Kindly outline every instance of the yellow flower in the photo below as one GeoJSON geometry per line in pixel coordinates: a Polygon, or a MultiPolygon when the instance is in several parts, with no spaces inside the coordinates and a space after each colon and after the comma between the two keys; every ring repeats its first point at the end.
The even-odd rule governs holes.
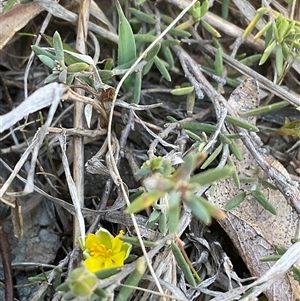
{"type": "Polygon", "coordinates": [[[110,232],[103,228],[100,228],[95,234],[89,233],[85,240],[84,252],[83,253],[85,260],[85,264],[88,269],[93,272],[108,268],[115,267],[123,266],[125,260],[129,255],[132,246],[128,243],[123,242],[120,238],[124,233],[123,231],[120,231],[118,235],[115,237],[110,234],[110,232]]]}

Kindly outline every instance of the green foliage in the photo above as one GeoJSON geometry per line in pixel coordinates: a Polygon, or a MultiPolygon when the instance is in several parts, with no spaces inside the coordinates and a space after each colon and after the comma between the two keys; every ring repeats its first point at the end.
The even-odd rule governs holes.
{"type": "Polygon", "coordinates": [[[89,64],[69,54],[64,53],[67,48],[77,55],[78,51],[63,43],[60,36],[58,32],[54,32],[53,38],[47,36],[43,36],[46,40],[53,48],[53,53],[41,47],[33,45],[32,49],[41,61],[52,70],[52,74],[49,75],[43,82],[47,83],[57,80],[63,83],[70,84],[74,81],[75,74],[80,74],[80,73],[89,69],[89,64]]]}
{"type": "Polygon", "coordinates": [[[206,158],[206,154],[202,153],[193,153],[186,157],[183,164],[174,171],[169,160],[165,160],[160,157],[147,161],[138,172],[138,175],[149,176],[143,181],[148,191],[137,197],[126,210],[127,213],[135,213],[151,206],[155,208],[149,219],[147,226],[151,226],[158,221],[161,231],[166,233],[166,228],[167,220],[169,223],[169,230],[174,233],[177,229],[180,212],[181,201],[185,203],[199,219],[208,224],[211,222],[211,217],[222,218],[224,215],[220,209],[214,206],[205,199],[194,194],[195,190],[204,185],[214,182],[233,173],[233,167],[225,166],[224,168],[212,169],[204,171],[195,175],[191,175],[194,171],[206,158]],[[160,198],[164,198],[165,203],[165,207],[160,206],[157,202],[160,198]]]}
{"type": "Polygon", "coordinates": [[[291,136],[300,137],[300,122],[299,118],[298,120],[291,121],[287,119],[286,119],[284,125],[275,131],[272,135],[273,136],[283,135],[287,136],[291,136]]]}
{"type": "Polygon", "coordinates": [[[275,11],[274,11],[267,7],[258,8],[256,15],[245,31],[243,37],[248,36],[260,19],[267,13],[269,20],[265,26],[255,35],[255,40],[265,34],[265,50],[260,60],[260,64],[264,64],[273,51],[275,54],[276,69],[279,79],[283,77],[290,67],[286,61],[290,59],[294,60],[298,58],[300,54],[300,45],[299,41],[300,33],[300,22],[290,19],[275,11]]]}

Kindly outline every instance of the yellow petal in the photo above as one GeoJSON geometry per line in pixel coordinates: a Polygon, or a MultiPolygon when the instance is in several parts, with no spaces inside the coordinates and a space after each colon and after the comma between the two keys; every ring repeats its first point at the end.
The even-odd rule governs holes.
{"type": "Polygon", "coordinates": [[[112,239],[114,238],[110,233],[110,232],[103,228],[100,228],[96,233],[97,236],[101,244],[103,244],[106,248],[107,249],[112,249],[112,239]]]}
{"type": "Polygon", "coordinates": [[[94,244],[100,244],[99,238],[94,234],[90,233],[87,236],[85,243],[85,248],[87,249],[91,249],[94,244]]]}
{"type": "Polygon", "coordinates": [[[124,260],[125,254],[124,252],[120,252],[120,253],[114,255],[107,258],[106,259],[104,265],[105,263],[105,268],[116,267],[125,265],[124,264],[124,260]]]}
{"type": "Polygon", "coordinates": [[[90,272],[95,272],[105,268],[105,263],[103,259],[103,257],[96,257],[98,258],[92,257],[88,257],[84,262],[88,270],[92,271],[90,272]]]}

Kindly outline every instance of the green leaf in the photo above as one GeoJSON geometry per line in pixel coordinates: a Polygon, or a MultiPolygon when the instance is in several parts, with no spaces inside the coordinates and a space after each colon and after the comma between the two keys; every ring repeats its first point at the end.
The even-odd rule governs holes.
{"type": "Polygon", "coordinates": [[[234,182],[238,189],[240,189],[240,180],[239,175],[234,162],[231,157],[232,156],[228,156],[227,163],[228,161],[228,166],[231,166],[233,168],[233,172],[232,177],[234,181],[234,182]]]}
{"type": "Polygon", "coordinates": [[[196,98],[196,94],[194,88],[193,91],[187,95],[186,102],[186,107],[187,115],[188,117],[192,117],[193,115],[194,107],[196,98]]]}
{"type": "Polygon", "coordinates": [[[154,58],[154,62],[157,68],[161,74],[167,81],[171,81],[171,77],[168,71],[161,60],[156,56],[154,58]]]}
{"type": "Polygon", "coordinates": [[[228,202],[225,207],[226,210],[230,210],[235,208],[236,207],[245,200],[246,194],[246,192],[243,192],[237,195],[228,202]]]}
{"type": "Polygon", "coordinates": [[[244,128],[250,131],[257,132],[260,130],[254,125],[253,124],[246,121],[242,119],[233,117],[231,116],[226,116],[226,118],[225,119],[234,125],[237,126],[244,128]]]}
{"type": "Polygon", "coordinates": [[[190,181],[188,182],[193,183],[194,183],[202,186],[208,184],[210,184],[223,178],[233,173],[233,168],[228,166],[224,166],[226,167],[212,169],[205,171],[191,177],[190,181]]]}
{"type": "Polygon", "coordinates": [[[56,58],[55,55],[51,53],[43,48],[35,45],[33,45],[32,44],[31,49],[34,51],[37,56],[42,55],[46,56],[53,60],[53,62],[56,58]]]}
{"type": "Polygon", "coordinates": [[[192,272],[189,266],[180,249],[173,241],[171,244],[171,249],[176,261],[178,265],[182,271],[187,281],[191,286],[196,287],[196,282],[192,272]]]}
{"type": "Polygon", "coordinates": [[[120,4],[118,0],[115,0],[115,2],[119,18],[119,27],[118,31],[119,35],[118,52],[118,65],[121,65],[126,63],[127,62],[136,58],[136,48],[134,36],[130,25],[124,14],[120,4]]]}
{"type": "Polygon", "coordinates": [[[154,59],[154,58],[158,53],[160,51],[161,45],[162,44],[158,43],[156,44],[151,48],[153,49],[150,49],[148,53],[147,52],[144,58],[146,61],[150,61],[150,60],[154,59]]]}
{"type": "Polygon", "coordinates": [[[157,38],[155,36],[148,34],[134,34],[135,41],[145,43],[150,43],[155,42],[153,41],[157,38]]]}
{"type": "Polygon", "coordinates": [[[284,58],[283,54],[282,45],[280,44],[276,46],[276,55],[275,60],[276,64],[276,68],[278,76],[281,76],[283,72],[283,68],[284,58]]]}
{"type": "Polygon", "coordinates": [[[171,191],[169,195],[168,196],[169,207],[167,212],[168,220],[168,224],[170,233],[174,233],[178,230],[178,226],[180,217],[181,206],[180,201],[180,195],[175,191],[171,191]]]}
{"type": "Polygon", "coordinates": [[[194,86],[190,86],[188,87],[184,87],[176,88],[170,91],[171,94],[173,95],[180,96],[189,94],[194,91],[194,86]]]}
{"type": "Polygon", "coordinates": [[[222,55],[223,51],[221,47],[217,49],[215,56],[215,61],[214,63],[215,67],[215,71],[216,75],[219,75],[217,76],[222,77],[223,69],[223,60],[222,55]]]}
{"type": "Polygon", "coordinates": [[[216,126],[214,125],[203,123],[198,122],[194,121],[188,121],[190,122],[185,122],[181,123],[181,127],[184,129],[190,130],[193,131],[203,131],[209,133],[215,132],[216,130],[216,126]]]}
{"type": "Polygon", "coordinates": [[[58,32],[56,31],[53,36],[53,46],[55,50],[56,56],[56,60],[60,63],[61,67],[65,67],[64,59],[64,55],[63,44],[60,36],[58,32]]]}
{"type": "Polygon", "coordinates": [[[292,270],[293,274],[293,278],[300,284],[300,269],[295,266],[293,266],[292,270]]]}
{"type": "Polygon", "coordinates": [[[263,54],[259,63],[259,65],[261,65],[265,63],[265,62],[268,58],[273,50],[276,46],[276,42],[274,39],[268,46],[265,50],[263,54]]]}
{"type": "Polygon", "coordinates": [[[54,69],[56,66],[55,62],[49,57],[45,55],[38,55],[38,57],[43,63],[44,64],[49,67],[49,68],[54,69]]]}
{"type": "Polygon", "coordinates": [[[133,94],[132,103],[139,104],[141,95],[142,79],[142,70],[138,70],[135,75],[135,84],[133,90],[134,88],[133,94]]]}
{"type": "Polygon", "coordinates": [[[87,70],[89,68],[89,64],[88,64],[84,62],[77,62],[79,63],[75,63],[68,66],[67,69],[68,73],[71,72],[81,72],[87,70]]]}
{"type": "Polygon", "coordinates": [[[164,235],[166,234],[168,230],[167,223],[167,214],[164,212],[162,212],[160,216],[159,221],[158,227],[161,234],[164,235]]]}
{"type": "Polygon", "coordinates": [[[98,279],[105,279],[110,277],[116,274],[121,271],[121,268],[119,267],[111,267],[113,268],[108,268],[95,272],[96,275],[98,279]]]}
{"type": "Polygon", "coordinates": [[[204,0],[201,5],[201,13],[200,18],[202,18],[208,10],[209,8],[209,2],[208,0],[204,0]]]}
{"type": "Polygon", "coordinates": [[[173,68],[175,64],[174,60],[173,55],[169,47],[163,46],[165,47],[161,47],[161,51],[163,54],[166,60],[169,65],[170,68],[173,68]]]}
{"type": "Polygon", "coordinates": [[[121,288],[116,298],[115,297],[115,301],[125,301],[129,300],[130,297],[133,292],[138,285],[144,274],[147,268],[147,265],[144,258],[143,257],[139,257],[136,261],[136,268],[128,277],[125,282],[125,286],[121,286],[121,288]]]}
{"type": "Polygon", "coordinates": [[[277,211],[275,207],[268,201],[261,190],[253,190],[255,191],[251,191],[251,193],[255,198],[266,210],[275,215],[277,215],[277,211]]]}
{"type": "Polygon", "coordinates": [[[197,195],[192,195],[192,197],[188,200],[185,201],[185,203],[191,210],[194,215],[201,221],[206,224],[210,224],[211,222],[211,216],[208,211],[200,200],[200,197],[196,196],[197,195]]]}
{"type": "Polygon", "coordinates": [[[167,40],[163,40],[161,43],[162,47],[170,47],[175,46],[179,44],[180,44],[180,40],[174,39],[171,39],[167,40]]]}
{"type": "Polygon", "coordinates": [[[235,143],[237,142],[233,140],[232,139],[231,144],[229,144],[230,151],[232,152],[238,161],[242,161],[243,159],[243,155],[237,143],[235,143]]]}
{"type": "Polygon", "coordinates": [[[161,212],[157,210],[153,210],[150,215],[148,220],[146,224],[146,228],[151,229],[159,219],[161,212]]]}
{"type": "Polygon", "coordinates": [[[222,150],[223,146],[222,142],[213,152],[202,165],[201,168],[202,169],[206,169],[214,160],[220,153],[222,150]]]}
{"type": "Polygon", "coordinates": [[[151,190],[151,191],[143,193],[143,194],[135,199],[125,211],[127,213],[136,213],[141,211],[149,207],[150,206],[161,197],[165,194],[165,192],[160,190],[151,190]]]}
{"type": "MultiPolygon", "coordinates": [[[[169,34],[182,38],[187,38],[191,36],[191,34],[187,31],[175,28],[172,28],[169,30],[169,34]]],[[[168,27],[166,26],[162,26],[162,30],[164,30],[168,27]]]]}
{"type": "Polygon", "coordinates": [[[220,38],[221,36],[221,34],[213,27],[207,22],[202,19],[201,20],[200,22],[201,24],[212,36],[216,38],[220,38]]]}
{"type": "Polygon", "coordinates": [[[140,20],[147,23],[154,25],[157,23],[156,18],[152,15],[147,14],[135,8],[131,7],[130,6],[129,11],[140,20]]]}
{"type": "Polygon", "coordinates": [[[60,74],[50,74],[44,81],[44,83],[48,83],[52,82],[57,79],[58,79],[59,75],[60,74]]]}

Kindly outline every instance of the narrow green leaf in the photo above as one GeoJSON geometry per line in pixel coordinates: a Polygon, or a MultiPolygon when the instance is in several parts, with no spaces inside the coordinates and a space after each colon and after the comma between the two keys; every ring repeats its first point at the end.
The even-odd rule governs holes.
{"type": "Polygon", "coordinates": [[[275,60],[276,64],[276,68],[278,76],[281,76],[283,72],[283,68],[284,58],[283,54],[282,45],[280,44],[276,46],[276,55],[275,60]]]}
{"type": "Polygon", "coordinates": [[[228,161],[228,166],[231,166],[233,168],[233,172],[232,177],[238,189],[240,189],[240,180],[239,175],[233,160],[232,160],[231,156],[228,156],[227,163],[228,161]]]}
{"type": "Polygon", "coordinates": [[[159,221],[158,227],[161,234],[164,235],[166,234],[168,230],[167,223],[167,214],[164,212],[162,212],[160,216],[159,221]]]}
{"type": "Polygon", "coordinates": [[[53,82],[53,81],[58,79],[59,75],[57,74],[50,74],[44,81],[44,83],[48,83],[53,82]]]}
{"type": "Polygon", "coordinates": [[[131,7],[130,6],[129,11],[140,20],[147,23],[154,25],[157,23],[156,18],[152,15],[147,14],[135,8],[131,7]]]}
{"type": "Polygon", "coordinates": [[[208,0],[204,0],[201,5],[201,11],[200,18],[202,18],[208,10],[209,8],[209,2],[208,0]]]}
{"type": "Polygon", "coordinates": [[[146,224],[146,228],[151,229],[159,219],[161,212],[157,210],[153,210],[150,215],[148,220],[146,224]]]}
{"type": "Polygon", "coordinates": [[[289,22],[285,19],[283,19],[278,27],[278,34],[279,42],[281,43],[285,36],[289,28],[290,22],[289,22]]]}
{"type": "Polygon", "coordinates": [[[192,117],[193,115],[194,107],[196,98],[196,94],[194,89],[192,92],[187,95],[186,103],[186,107],[187,115],[188,117],[192,117]]]}
{"type": "Polygon", "coordinates": [[[60,64],[63,67],[65,67],[64,59],[64,55],[63,44],[60,36],[58,32],[56,30],[53,36],[53,46],[55,50],[57,62],[58,60],[60,64]]]}
{"type": "Polygon", "coordinates": [[[130,25],[124,14],[120,4],[118,0],[115,0],[115,2],[119,18],[119,22],[118,31],[119,35],[118,52],[118,65],[121,65],[126,63],[127,62],[136,58],[136,49],[134,36],[130,25]]]}
{"type": "Polygon", "coordinates": [[[154,45],[152,49],[151,48],[147,54],[146,52],[146,56],[145,54],[144,58],[147,62],[148,61],[152,60],[157,55],[161,48],[161,44],[159,43],[158,43],[154,45]]]}
{"type": "Polygon", "coordinates": [[[185,203],[191,210],[194,215],[201,221],[207,225],[211,223],[211,215],[210,215],[205,207],[200,200],[200,197],[193,195],[191,198],[191,199],[185,201],[185,203]]]}
{"type": "Polygon", "coordinates": [[[263,179],[264,178],[259,178],[259,181],[264,187],[269,188],[273,190],[278,190],[278,188],[267,180],[263,179]]]}
{"type": "Polygon", "coordinates": [[[273,32],[273,27],[275,26],[271,26],[267,29],[266,33],[265,42],[265,49],[269,44],[270,46],[271,41],[274,39],[273,32]]]}
{"type": "Polygon", "coordinates": [[[277,110],[285,107],[289,105],[289,102],[287,101],[281,101],[276,103],[264,106],[259,106],[261,107],[256,108],[241,112],[239,112],[239,115],[243,117],[256,116],[264,113],[269,112],[273,110],[277,110]]]}
{"type": "MultiPolygon", "coordinates": [[[[300,284],[300,269],[295,266],[293,266],[292,270],[293,274],[293,278],[300,284]]],[[[296,300],[297,301],[300,299],[296,300]]]]}
{"type": "Polygon", "coordinates": [[[292,50],[291,49],[284,40],[281,45],[282,47],[282,53],[284,57],[286,60],[288,59],[290,55],[292,50]]]}
{"type": "MultiPolygon", "coordinates": [[[[187,38],[191,36],[192,35],[188,32],[184,30],[181,30],[176,28],[172,28],[169,30],[169,34],[182,38],[187,38]]],[[[166,26],[162,26],[162,30],[164,30],[168,27],[166,26]]]]}
{"type": "Polygon", "coordinates": [[[189,94],[194,91],[194,87],[192,86],[188,86],[190,87],[184,87],[176,88],[170,91],[171,94],[173,95],[180,96],[189,94]]]}
{"type": "Polygon", "coordinates": [[[268,58],[273,50],[276,46],[276,42],[274,39],[268,46],[265,50],[263,54],[259,63],[259,65],[261,65],[265,63],[265,62],[268,58]]]}
{"type": "Polygon", "coordinates": [[[223,60],[222,55],[223,51],[222,48],[218,48],[216,52],[214,66],[215,64],[215,71],[216,75],[219,75],[217,76],[222,77],[223,69],[223,60]]]}
{"type": "Polygon", "coordinates": [[[171,77],[168,71],[161,60],[156,56],[154,58],[154,62],[157,68],[161,74],[167,81],[171,81],[171,77]]]}
{"type": "Polygon", "coordinates": [[[221,3],[221,15],[223,19],[227,20],[228,18],[229,8],[230,0],[223,0],[221,3]]]}
{"type": "Polygon", "coordinates": [[[88,64],[84,62],[78,62],[80,63],[75,63],[68,66],[67,69],[68,72],[81,72],[87,70],[89,68],[89,64],[88,64]]]}
{"type": "Polygon", "coordinates": [[[264,7],[263,7],[259,9],[258,9],[256,14],[249,24],[244,33],[242,37],[244,38],[248,36],[254,28],[259,20],[261,19],[262,15],[268,11],[268,8],[264,7]]]}
{"type": "Polygon", "coordinates": [[[277,211],[275,207],[268,201],[261,190],[253,190],[255,191],[251,191],[251,193],[255,198],[266,210],[275,215],[277,215],[277,211]]]}
{"type": "Polygon", "coordinates": [[[225,207],[226,210],[231,210],[238,206],[238,205],[244,201],[246,196],[246,192],[243,192],[237,195],[228,202],[225,207]]]}
{"type": "Polygon", "coordinates": [[[243,159],[243,155],[237,143],[235,143],[237,142],[233,140],[232,139],[231,144],[229,144],[230,151],[232,152],[238,161],[242,161],[243,159]]]}
{"type": "Polygon", "coordinates": [[[174,60],[173,55],[169,47],[163,46],[165,47],[161,47],[161,51],[163,54],[166,60],[169,65],[170,68],[173,68],[175,64],[174,60]]]}
{"type": "Polygon", "coordinates": [[[133,103],[138,104],[140,103],[141,92],[142,82],[142,71],[140,70],[138,70],[135,75],[135,83],[133,89],[134,89],[133,93],[134,92],[132,100],[133,103]]]}
{"type": "Polygon", "coordinates": [[[259,38],[266,32],[267,32],[267,31],[270,27],[272,25],[272,21],[270,21],[255,35],[254,39],[258,39],[259,38]]]}
{"type": "Polygon", "coordinates": [[[226,166],[221,168],[210,169],[206,171],[204,171],[192,177],[191,178],[189,182],[198,184],[202,186],[208,184],[210,184],[223,178],[233,173],[233,168],[228,166],[226,166]]]}
{"type": "Polygon", "coordinates": [[[135,199],[125,211],[127,213],[136,213],[145,209],[152,205],[152,204],[165,194],[165,192],[160,190],[151,190],[151,191],[143,193],[143,194],[135,199]]]}
{"type": "Polygon", "coordinates": [[[143,71],[143,75],[146,75],[151,69],[154,63],[154,58],[153,60],[146,62],[148,63],[144,66],[143,71]]]}
{"type": "Polygon", "coordinates": [[[170,233],[174,233],[177,232],[178,228],[179,221],[180,217],[181,207],[180,198],[179,194],[175,191],[170,192],[168,199],[169,205],[169,207],[167,212],[168,220],[168,224],[170,233]]]}
{"type": "Polygon", "coordinates": [[[138,286],[138,285],[144,274],[147,268],[147,265],[144,258],[143,257],[139,257],[136,261],[136,269],[129,275],[124,284],[129,286],[121,286],[121,288],[116,298],[115,297],[115,301],[128,301],[131,295],[135,290],[135,287],[138,286]]]}
{"type": "Polygon", "coordinates": [[[41,47],[34,45],[32,45],[31,48],[35,53],[37,56],[42,55],[46,56],[53,60],[53,62],[56,58],[55,55],[54,55],[48,51],[41,47]]]}
{"type": "Polygon", "coordinates": [[[121,271],[121,268],[119,267],[111,267],[113,268],[108,268],[95,272],[96,275],[98,279],[105,279],[110,277],[116,274],[121,271]]]}
{"type": "Polygon", "coordinates": [[[213,152],[202,165],[201,168],[202,169],[206,169],[215,159],[220,153],[222,150],[223,146],[222,142],[213,152]]]}
{"type": "Polygon", "coordinates": [[[8,0],[3,9],[2,12],[4,14],[18,1],[16,0],[8,0]]]}
{"type": "Polygon", "coordinates": [[[257,132],[260,130],[254,125],[242,119],[233,117],[231,116],[226,116],[226,120],[233,124],[234,125],[244,128],[250,131],[257,132]]]}
{"type": "MultiPolygon", "coordinates": [[[[128,243],[132,245],[140,246],[141,245],[139,239],[137,237],[133,237],[125,235],[120,236],[120,238],[121,240],[128,243]]],[[[145,247],[152,247],[157,245],[158,243],[158,241],[156,241],[142,240],[145,247]]]]}
{"type": "Polygon", "coordinates": [[[220,38],[221,36],[221,34],[213,27],[208,23],[202,19],[201,20],[200,22],[201,24],[212,36],[216,38],[220,38]]]}
{"type": "Polygon", "coordinates": [[[173,241],[171,244],[171,249],[176,261],[178,265],[182,271],[187,281],[191,286],[196,287],[196,282],[192,272],[181,251],[177,245],[173,241]]]}
{"type": "Polygon", "coordinates": [[[174,39],[170,39],[168,40],[163,40],[161,43],[162,47],[170,47],[175,46],[181,43],[180,40],[174,39]]]}
{"type": "Polygon", "coordinates": [[[181,123],[181,127],[185,129],[187,129],[193,131],[203,131],[209,133],[215,132],[216,130],[216,126],[214,125],[203,123],[192,121],[188,122],[185,122],[181,123]]]}
{"type": "Polygon", "coordinates": [[[145,43],[151,43],[157,38],[154,36],[149,34],[149,33],[147,34],[134,34],[134,37],[135,41],[145,43]]]}
{"type": "Polygon", "coordinates": [[[193,19],[198,20],[200,19],[201,13],[201,8],[200,1],[198,1],[189,9],[189,13],[192,15],[193,19]]]}
{"type": "Polygon", "coordinates": [[[43,63],[44,64],[50,68],[52,69],[56,67],[56,65],[54,61],[49,57],[45,55],[38,55],[39,58],[43,63]]]}
{"type": "Polygon", "coordinates": [[[261,54],[254,54],[256,55],[246,56],[243,60],[242,58],[239,62],[247,66],[251,66],[255,63],[260,60],[261,56],[261,54]]]}

